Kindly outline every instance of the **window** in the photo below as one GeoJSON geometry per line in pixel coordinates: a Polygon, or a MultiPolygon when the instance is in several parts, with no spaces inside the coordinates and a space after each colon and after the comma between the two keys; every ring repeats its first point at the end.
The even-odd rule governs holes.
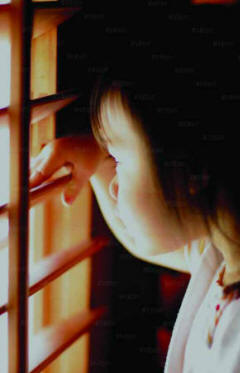
{"type": "Polygon", "coordinates": [[[33,372],[87,372],[89,364],[89,327],[105,313],[105,308],[90,309],[91,277],[91,256],[105,246],[106,240],[101,238],[91,239],[91,191],[87,185],[71,208],[62,206],[58,193],[69,179],[69,175],[59,175],[56,180],[32,191],[29,197],[30,212],[28,217],[28,193],[26,189],[27,181],[28,153],[23,145],[27,146],[32,157],[38,152],[42,144],[54,138],[55,134],[55,112],[72,102],[77,96],[56,91],[57,81],[57,26],[80,10],[80,6],[70,7],[58,1],[32,3],[22,0],[14,0],[10,3],[0,0],[0,82],[0,164],[1,174],[0,197],[0,277],[2,286],[0,292],[0,373],[33,372]],[[26,28],[31,16],[33,10],[33,31],[31,41],[31,57],[27,43],[32,34],[22,34],[22,27],[26,28]],[[15,68],[22,66],[23,53],[31,66],[31,77],[29,69],[15,68]],[[11,70],[10,52],[11,46],[14,63],[11,70]],[[31,111],[31,125],[28,124],[28,106],[31,111]],[[12,20],[12,37],[10,43],[10,24],[8,20],[12,20]],[[83,336],[74,345],[68,348],[79,336],[83,336]],[[10,73],[13,87],[10,95],[10,73]],[[11,182],[9,185],[9,163],[10,165],[11,182]],[[28,345],[30,350],[28,371],[28,345]],[[26,106],[26,112],[22,112],[22,106],[26,106]],[[9,250],[8,247],[8,224],[9,226],[9,250]],[[29,261],[29,285],[27,280],[28,274],[29,261]],[[9,135],[11,146],[9,150],[9,135]]]}
{"type": "MultiPolygon", "coordinates": [[[[2,120],[0,126],[0,166],[1,172],[0,195],[0,205],[3,205],[9,198],[9,132],[7,124],[2,120]]],[[[0,62],[0,79],[1,83],[0,88],[0,109],[8,106],[10,98],[10,42],[4,38],[0,38],[0,53],[1,57],[0,62]]],[[[0,306],[6,303],[8,284],[8,271],[7,273],[8,261],[7,241],[8,233],[8,221],[5,217],[0,219],[0,263],[1,283],[2,283],[0,295],[0,306]]],[[[0,371],[7,372],[7,356],[7,314],[5,314],[0,317],[0,336],[1,334],[0,342],[0,371]]],[[[0,5],[6,2],[0,1],[0,5]]]]}

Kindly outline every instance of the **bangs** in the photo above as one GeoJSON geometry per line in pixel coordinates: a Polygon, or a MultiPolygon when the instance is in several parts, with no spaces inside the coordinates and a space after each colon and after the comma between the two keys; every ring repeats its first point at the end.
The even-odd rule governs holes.
{"type": "Polygon", "coordinates": [[[111,142],[107,134],[103,124],[102,114],[103,104],[108,98],[113,99],[117,96],[121,99],[122,103],[126,102],[128,95],[126,90],[126,86],[130,86],[132,83],[125,81],[107,79],[104,77],[98,81],[93,90],[90,101],[90,119],[92,131],[95,138],[99,145],[102,150],[107,151],[107,145],[111,142]]]}
{"type": "Polygon", "coordinates": [[[101,84],[100,80],[96,85],[93,91],[90,102],[90,119],[92,131],[95,138],[102,150],[106,151],[107,149],[107,136],[103,126],[101,114],[101,104],[103,100],[103,97],[107,95],[107,93],[110,88],[105,87],[101,84]]]}

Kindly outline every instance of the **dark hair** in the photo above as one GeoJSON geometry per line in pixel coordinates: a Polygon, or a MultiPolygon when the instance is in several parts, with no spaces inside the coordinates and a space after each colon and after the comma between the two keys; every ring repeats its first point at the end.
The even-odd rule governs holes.
{"type": "Polygon", "coordinates": [[[179,217],[181,205],[190,207],[194,212],[202,215],[208,225],[210,219],[217,224],[219,207],[224,211],[229,211],[236,221],[240,223],[240,179],[237,175],[237,162],[239,110],[238,95],[230,92],[234,89],[233,68],[233,58],[223,51],[221,56],[185,33],[184,44],[179,36],[165,42],[161,41],[155,42],[152,38],[150,45],[129,46],[109,63],[107,71],[98,80],[92,95],[91,104],[91,121],[94,135],[104,147],[100,109],[103,98],[108,94],[114,95],[115,92],[120,92],[123,99],[127,102],[130,112],[139,118],[145,133],[150,142],[153,156],[157,169],[160,184],[169,207],[173,208],[179,217]]]}

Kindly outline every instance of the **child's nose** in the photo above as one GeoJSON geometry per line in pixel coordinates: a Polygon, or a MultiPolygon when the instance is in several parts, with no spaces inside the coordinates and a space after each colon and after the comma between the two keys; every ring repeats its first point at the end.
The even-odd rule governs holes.
{"type": "Polygon", "coordinates": [[[111,197],[115,200],[117,200],[118,192],[118,184],[117,175],[115,175],[111,181],[109,185],[109,192],[111,197]]]}

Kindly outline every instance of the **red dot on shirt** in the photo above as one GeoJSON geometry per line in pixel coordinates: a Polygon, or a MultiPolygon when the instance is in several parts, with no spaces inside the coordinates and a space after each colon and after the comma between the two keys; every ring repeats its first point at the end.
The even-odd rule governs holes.
{"type": "Polygon", "coordinates": [[[216,306],[216,311],[219,311],[220,307],[220,305],[218,303],[216,306]]]}

